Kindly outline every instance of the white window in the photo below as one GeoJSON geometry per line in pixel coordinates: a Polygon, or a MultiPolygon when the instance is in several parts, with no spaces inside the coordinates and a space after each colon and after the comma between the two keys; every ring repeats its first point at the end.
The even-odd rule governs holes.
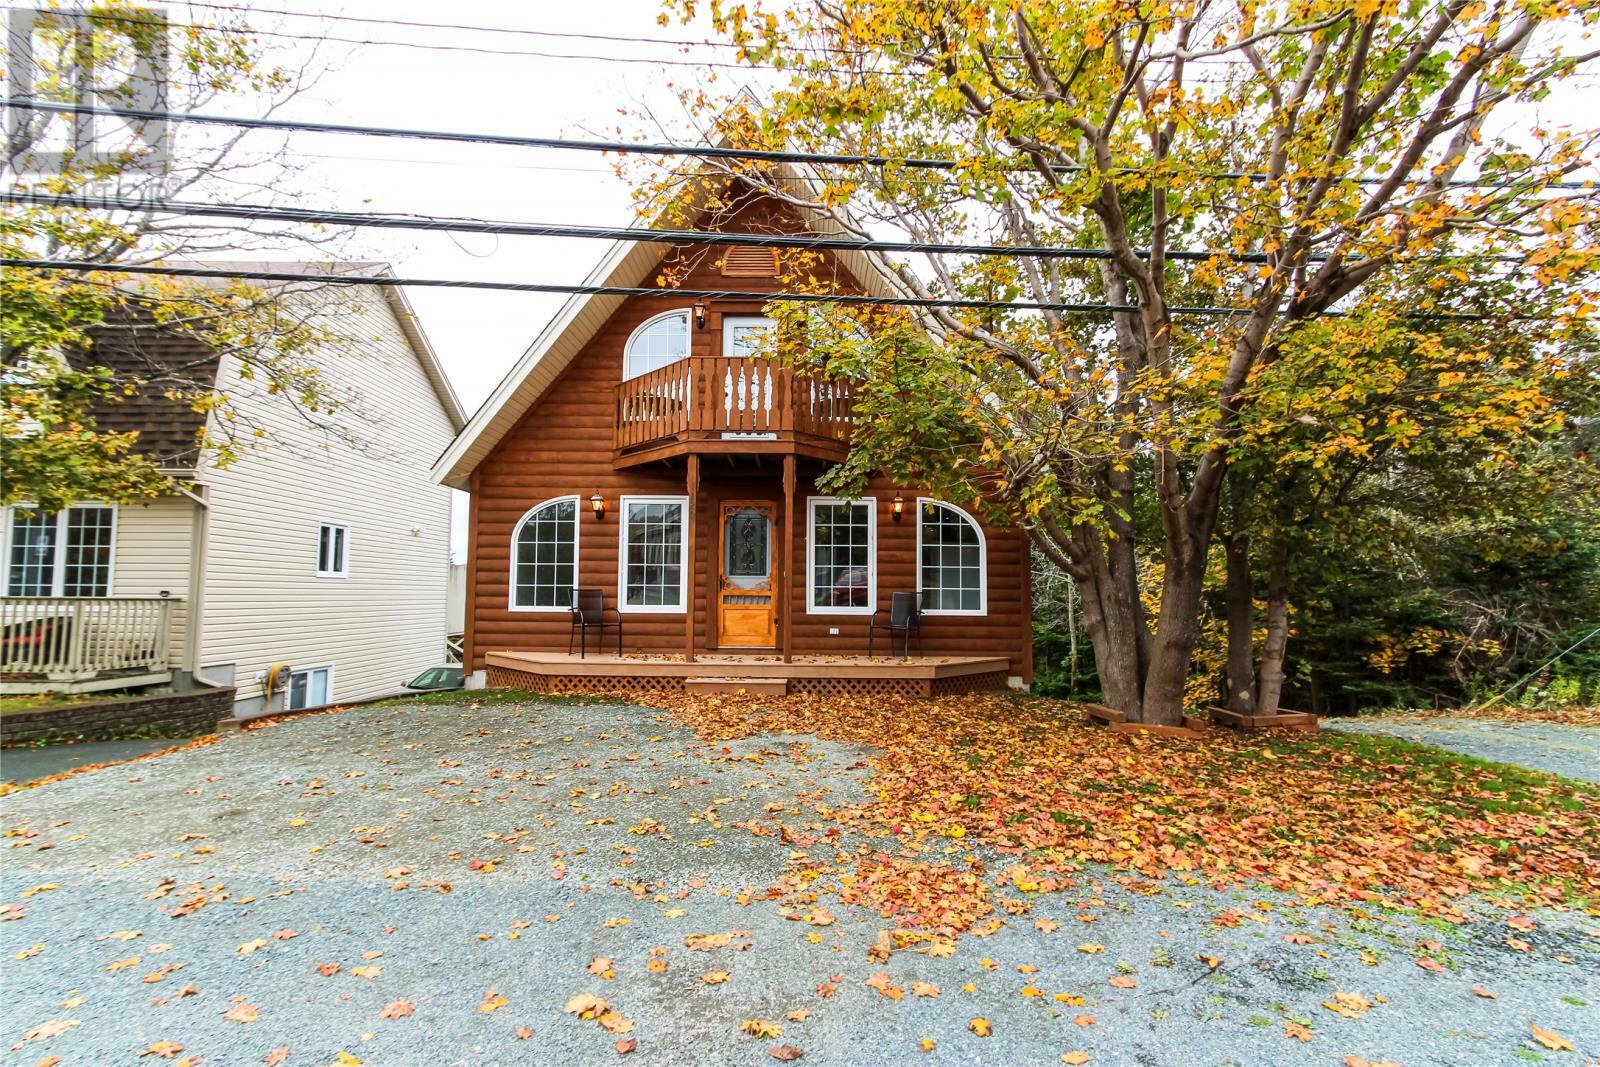
{"type": "Polygon", "coordinates": [[[722,321],[723,353],[725,357],[773,356],[770,338],[776,327],[774,319],[764,316],[725,316],[722,321]]]}
{"type": "Polygon", "coordinates": [[[323,523],[319,529],[318,549],[316,575],[320,577],[348,577],[348,555],[349,527],[343,525],[323,523]]]}
{"type": "Polygon", "coordinates": [[[681,309],[655,316],[636,329],[625,346],[623,369],[623,379],[628,380],[686,358],[689,353],[689,310],[681,309]]]}
{"type": "Polygon", "coordinates": [[[686,602],[687,567],[684,562],[684,534],[688,497],[666,496],[660,497],[624,496],[621,500],[621,557],[619,569],[619,607],[624,612],[682,612],[686,602]]]}
{"type": "Polygon", "coordinates": [[[104,597],[110,595],[114,550],[116,509],[110,505],[77,505],[52,515],[37,511],[26,515],[17,509],[10,513],[6,567],[6,596],[34,596],[104,597]]]}
{"type": "Polygon", "coordinates": [[[578,584],[578,497],[574,495],[543,502],[525,514],[513,533],[510,609],[525,611],[566,611],[572,606],[572,592],[578,584]]]}
{"type": "Polygon", "coordinates": [[[322,706],[332,702],[332,665],[291,671],[289,678],[286,706],[288,710],[294,710],[322,706]]]}
{"type": "Polygon", "coordinates": [[[929,614],[986,615],[986,543],[979,525],[968,513],[950,503],[921,497],[918,501],[918,587],[921,610],[929,614]]]}
{"type": "Polygon", "coordinates": [[[877,577],[875,542],[876,509],[874,501],[808,497],[808,614],[871,614],[875,610],[877,577]]]}

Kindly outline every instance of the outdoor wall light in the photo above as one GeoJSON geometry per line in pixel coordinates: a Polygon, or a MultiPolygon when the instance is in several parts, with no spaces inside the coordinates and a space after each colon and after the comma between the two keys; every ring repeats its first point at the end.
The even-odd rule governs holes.
{"type": "Polygon", "coordinates": [[[898,492],[891,502],[891,518],[895,523],[901,521],[904,511],[905,502],[902,496],[898,492]]]}
{"type": "Polygon", "coordinates": [[[706,324],[707,309],[703,302],[696,302],[693,306],[693,313],[695,325],[697,329],[704,329],[706,324]]]}
{"type": "Polygon", "coordinates": [[[594,516],[596,520],[603,520],[606,509],[605,501],[598,488],[589,499],[594,516]]]}

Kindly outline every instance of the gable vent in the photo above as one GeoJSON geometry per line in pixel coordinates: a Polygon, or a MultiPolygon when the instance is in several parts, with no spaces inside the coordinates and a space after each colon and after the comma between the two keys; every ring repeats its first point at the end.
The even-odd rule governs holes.
{"type": "Polygon", "coordinates": [[[777,273],[777,249],[754,247],[735,247],[729,249],[724,255],[721,274],[725,277],[774,277],[777,273]]]}

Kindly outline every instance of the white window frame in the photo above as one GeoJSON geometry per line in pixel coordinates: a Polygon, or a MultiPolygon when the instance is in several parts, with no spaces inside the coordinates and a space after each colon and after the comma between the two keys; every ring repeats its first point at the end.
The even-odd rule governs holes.
{"type": "Polygon", "coordinates": [[[619,613],[654,614],[684,614],[688,609],[690,572],[694,569],[694,561],[688,558],[689,497],[685,495],[623,495],[619,501],[617,568],[617,605],[619,613]],[[629,511],[632,504],[677,504],[681,505],[679,605],[631,605],[627,603],[628,529],[630,524],[629,511]]]}
{"type": "Polygon", "coordinates": [[[291,707],[290,702],[294,676],[298,674],[308,674],[318,671],[327,671],[327,685],[324,703],[304,705],[308,708],[324,707],[335,703],[334,686],[335,665],[331,662],[299,668],[292,668],[284,683],[283,707],[285,711],[304,709],[291,707]]]}
{"type": "MultiPolygon", "coordinates": [[[[724,357],[731,358],[737,355],[733,350],[734,333],[731,327],[738,325],[764,324],[776,338],[777,321],[770,316],[761,315],[729,314],[721,317],[722,351],[724,357]]],[[[768,352],[768,357],[774,353],[768,352]]]]}
{"type": "Polygon", "coordinates": [[[517,555],[518,543],[523,525],[537,512],[549,506],[569,501],[574,504],[573,590],[579,588],[581,561],[582,502],[578,494],[569,494],[547,499],[536,504],[523,514],[513,526],[510,541],[510,559],[508,577],[508,610],[515,612],[556,613],[568,613],[571,609],[571,604],[563,606],[520,605],[516,602],[517,588],[517,555]]]}
{"type": "Polygon", "coordinates": [[[875,614],[877,610],[878,567],[877,536],[878,500],[872,497],[850,499],[828,496],[807,496],[806,501],[805,553],[806,557],[806,614],[811,615],[848,615],[869,616],[875,614]],[[868,505],[868,604],[862,607],[819,606],[814,603],[816,560],[814,548],[814,531],[817,505],[834,505],[839,504],[868,505]]]}
{"type": "Polygon", "coordinates": [[[970,512],[948,501],[927,497],[919,497],[916,502],[917,510],[916,563],[916,587],[920,613],[924,615],[987,616],[987,540],[981,524],[970,512]],[[930,609],[922,607],[923,579],[923,507],[928,504],[948,508],[964,518],[977,534],[979,553],[979,609],[930,609]]]}
{"type": "MultiPolygon", "coordinates": [[[[93,508],[110,511],[112,516],[110,544],[107,561],[107,577],[105,597],[114,596],[116,567],[116,547],[119,522],[119,509],[117,505],[95,501],[80,501],[56,513],[56,549],[51,571],[51,592],[37,595],[61,598],[67,595],[63,592],[66,563],[66,517],[73,508],[93,508]]],[[[37,507],[28,503],[5,508],[3,534],[0,538],[0,565],[4,568],[0,575],[0,588],[6,596],[22,596],[11,592],[10,579],[14,515],[17,510],[38,511],[37,507]]]]}
{"type": "Polygon", "coordinates": [[[350,573],[351,539],[351,527],[347,524],[328,522],[319,522],[317,545],[317,556],[315,576],[321,578],[348,578],[350,573]],[[338,531],[343,535],[335,538],[335,543],[342,550],[335,555],[341,565],[338,569],[325,570],[320,567],[323,531],[330,529],[338,531]]]}
{"type": "MultiPolygon", "coordinates": [[[[641,376],[648,371],[630,374],[629,360],[635,340],[644,332],[661,320],[676,317],[683,319],[685,327],[685,348],[684,355],[672,363],[680,362],[690,356],[693,350],[693,327],[691,318],[692,308],[682,307],[659,313],[648,318],[631,332],[624,345],[622,356],[621,381],[628,381],[641,376]]],[[[662,366],[674,365],[670,363],[662,366]]]]}

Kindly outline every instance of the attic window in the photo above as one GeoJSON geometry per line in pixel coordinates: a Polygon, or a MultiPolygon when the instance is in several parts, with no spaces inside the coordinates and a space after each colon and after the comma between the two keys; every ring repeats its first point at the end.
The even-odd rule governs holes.
{"type": "Polygon", "coordinates": [[[777,273],[777,250],[772,248],[752,247],[735,247],[729,249],[724,255],[721,274],[725,277],[774,277],[777,273]]]}

